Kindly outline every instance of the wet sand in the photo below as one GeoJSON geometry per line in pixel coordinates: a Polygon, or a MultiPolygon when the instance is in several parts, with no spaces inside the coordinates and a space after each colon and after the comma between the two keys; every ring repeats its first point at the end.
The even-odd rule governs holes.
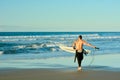
{"type": "Polygon", "coordinates": [[[120,80],[120,72],[118,71],[119,72],[113,71],[106,71],[100,70],[102,71],[89,70],[79,71],[75,70],[71,70],[57,69],[4,69],[0,70],[0,80],[120,80]]]}

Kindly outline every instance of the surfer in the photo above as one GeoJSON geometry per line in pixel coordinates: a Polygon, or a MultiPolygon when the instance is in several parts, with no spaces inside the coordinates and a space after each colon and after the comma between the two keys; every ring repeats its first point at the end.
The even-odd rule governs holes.
{"type": "Polygon", "coordinates": [[[78,65],[78,70],[79,70],[83,69],[81,67],[81,63],[83,59],[83,51],[84,53],[83,45],[86,45],[96,49],[100,49],[98,48],[97,47],[90,44],[84,40],[82,39],[82,35],[79,35],[78,39],[75,41],[74,42],[72,46],[76,51],[75,57],[75,61],[77,57],[78,65]]]}

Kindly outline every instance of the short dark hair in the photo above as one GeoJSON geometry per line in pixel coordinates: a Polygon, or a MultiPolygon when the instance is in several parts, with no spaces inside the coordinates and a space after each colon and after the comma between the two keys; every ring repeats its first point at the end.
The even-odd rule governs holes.
{"type": "Polygon", "coordinates": [[[79,38],[82,39],[82,35],[79,35],[79,38]]]}

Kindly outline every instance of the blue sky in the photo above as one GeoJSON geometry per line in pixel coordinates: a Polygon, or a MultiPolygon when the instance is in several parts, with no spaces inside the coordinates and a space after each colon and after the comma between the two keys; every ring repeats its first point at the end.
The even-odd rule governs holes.
{"type": "Polygon", "coordinates": [[[120,31],[120,0],[0,0],[0,30],[1,32],[8,31],[80,31],[120,31]]]}

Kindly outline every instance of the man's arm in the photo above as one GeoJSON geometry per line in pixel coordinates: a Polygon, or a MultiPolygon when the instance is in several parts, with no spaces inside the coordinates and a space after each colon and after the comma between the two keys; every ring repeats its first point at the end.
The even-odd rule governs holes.
{"type": "Polygon", "coordinates": [[[87,41],[83,41],[83,44],[89,46],[93,48],[96,48],[96,46],[90,45],[92,44],[85,42],[87,41]]]}
{"type": "Polygon", "coordinates": [[[76,43],[76,41],[74,41],[74,43],[72,45],[73,49],[75,49],[76,43]]]}

